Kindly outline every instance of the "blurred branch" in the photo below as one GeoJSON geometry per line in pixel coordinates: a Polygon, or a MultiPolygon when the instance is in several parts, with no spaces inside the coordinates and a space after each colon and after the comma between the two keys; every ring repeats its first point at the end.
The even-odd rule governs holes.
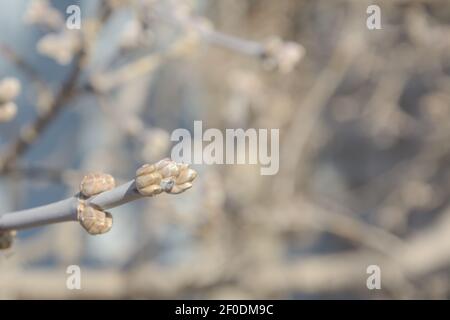
{"type": "MultiPolygon", "coordinates": [[[[16,165],[16,161],[39,137],[42,133],[56,117],[59,113],[76,94],[78,81],[82,73],[88,54],[86,43],[75,54],[72,68],[67,79],[64,83],[56,96],[45,111],[38,115],[37,119],[32,123],[22,129],[18,138],[10,144],[6,151],[0,158],[0,174],[12,169],[16,165]]],[[[106,1],[100,1],[99,16],[100,25],[104,25],[108,18],[112,12],[111,8],[106,1]]],[[[37,73],[22,59],[11,51],[4,48],[3,51],[11,57],[15,61],[19,63],[26,70],[36,77],[37,73]]],[[[93,39],[92,34],[89,38],[93,39]]]]}
{"type": "Polygon", "coordinates": [[[31,124],[23,129],[20,135],[15,141],[11,143],[6,152],[0,159],[0,173],[4,173],[14,167],[17,159],[24,153],[25,153],[32,144],[48,126],[68,102],[73,98],[78,78],[80,76],[86,53],[82,51],[75,57],[75,62],[69,77],[46,112],[38,116],[38,118],[31,124]]]}
{"type": "Polygon", "coordinates": [[[286,160],[281,170],[280,178],[274,186],[278,188],[283,184],[283,189],[289,190],[281,195],[287,198],[292,196],[295,192],[296,182],[298,178],[298,168],[302,157],[305,157],[305,149],[317,124],[320,116],[328,101],[334,94],[339,85],[343,80],[354,59],[362,49],[361,34],[348,31],[354,29],[354,25],[355,21],[350,21],[341,35],[336,48],[334,50],[326,66],[317,78],[314,85],[309,92],[293,115],[291,123],[284,140],[284,145],[289,146],[283,150],[282,158],[286,160]]]}
{"type": "Polygon", "coordinates": [[[47,86],[40,76],[39,72],[22,57],[10,47],[2,43],[0,46],[0,55],[4,56],[8,60],[10,61],[28,76],[41,87],[47,87],[47,86]]]}

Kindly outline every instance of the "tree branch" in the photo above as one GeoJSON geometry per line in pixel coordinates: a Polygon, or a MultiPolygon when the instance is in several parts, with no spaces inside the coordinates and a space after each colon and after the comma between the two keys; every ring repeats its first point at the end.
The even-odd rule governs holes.
{"type": "Polygon", "coordinates": [[[87,200],[83,200],[79,194],[64,200],[38,207],[4,214],[0,218],[0,231],[29,228],[44,225],[61,222],[74,221],[78,221],[78,209],[81,204],[90,205],[101,210],[110,209],[143,197],[136,188],[134,179],[111,190],[102,193],[87,200]]]}
{"type": "MultiPolygon", "coordinates": [[[[99,211],[107,210],[141,198],[147,196],[154,196],[162,192],[175,194],[180,193],[190,188],[197,174],[185,164],[178,164],[168,159],[164,159],[154,165],[144,165],[137,172],[137,177],[130,181],[117,187],[99,193],[91,197],[86,198],[82,182],[81,192],[72,197],[61,201],[30,209],[7,213],[0,216],[0,232],[27,228],[62,222],[73,221],[79,221],[82,210],[89,207],[99,211]]],[[[102,177],[92,183],[102,183],[102,177]]]]}

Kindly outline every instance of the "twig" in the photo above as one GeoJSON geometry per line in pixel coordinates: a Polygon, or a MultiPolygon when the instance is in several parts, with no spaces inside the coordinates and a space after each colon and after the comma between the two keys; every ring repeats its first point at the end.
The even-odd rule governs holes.
{"type": "Polygon", "coordinates": [[[165,159],[154,165],[146,165],[137,171],[137,178],[119,186],[86,199],[83,191],[70,198],[61,201],[30,209],[14,212],[4,214],[0,216],[0,231],[5,231],[21,229],[62,222],[75,221],[80,220],[80,214],[83,209],[89,207],[101,211],[107,210],[138,199],[147,196],[152,196],[160,193],[164,191],[168,193],[180,193],[191,187],[192,180],[196,178],[196,172],[184,165],[165,159]]]}
{"type": "Polygon", "coordinates": [[[60,91],[48,110],[48,111],[38,117],[27,129],[22,131],[21,135],[12,143],[0,162],[0,173],[4,173],[13,168],[18,157],[22,155],[47,127],[60,111],[72,97],[75,89],[78,78],[81,72],[81,65],[85,55],[84,50],[78,54],[78,55],[74,66],[70,76],[60,91]]]}
{"type": "Polygon", "coordinates": [[[0,231],[34,227],[49,224],[61,222],[74,221],[78,221],[78,210],[79,206],[85,203],[96,207],[100,209],[109,209],[137,199],[143,197],[137,190],[134,184],[134,179],[125,184],[85,201],[78,195],[72,197],[61,201],[34,208],[5,214],[0,217],[0,231]]]}
{"type": "Polygon", "coordinates": [[[21,56],[11,48],[1,42],[0,47],[0,55],[4,56],[5,58],[9,60],[25,73],[29,77],[38,84],[43,87],[47,87],[45,83],[42,79],[38,71],[31,65],[21,56]]]}
{"type": "Polygon", "coordinates": [[[281,41],[278,37],[273,37],[261,43],[256,41],[244,39],[216,30],[209,20],[194,15],[178,16],[173,12],[177,12],[176,8],[165,9],[155,8],[155,18],[184,31],[193,34],[198,40],[202,40],[207,43],[225,48],[235,52],[259,59],[269,67],[278,69],[282,73],[289,73],[303,57],[305,53],[304,47],[298,43],[281,41]]]}

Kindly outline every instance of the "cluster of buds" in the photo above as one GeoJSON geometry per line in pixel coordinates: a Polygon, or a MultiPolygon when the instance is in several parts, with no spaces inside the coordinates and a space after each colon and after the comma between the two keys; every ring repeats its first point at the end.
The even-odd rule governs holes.
{"type": "Polygon", "coordinates": [[[21,88],[20,82],[14,78],[6,78],[0,81],[0,122],[7,122],[12,120],[16,116],[17,112],[17,105],[12,101],[20,94],[21,88]]]}
{"type": "MultiPolygon", "coordinates": [[[[143,196],[154,196],[163,192],[174,194],[179,194],[192,187],[192,182],[198,174],[186,164],[177,163],[169,159],[164,159],[154,164],[147,164],[138,169],[136,173],[135,184],[137,191],[143,196]]],[[[111,175],[100,173],[92,173],[84,177],[80,185],[80,202],[78,206],[78,219],[83,228],[90,234],[95,235],[106,233],[111,229],[113,222],[113,218],[110,213],[92,205],[86,199],[112,189],[115,188],[115,180],[111,175]]]]}
{"type": "MultiPolygon", "coordinates": [[[[83,202],[82,201],[78,207],[78,219],[83,228],[91,235],[97,235],[106,233],[112,228],[113,220],[112,216],[109,212],[103,211],[88,205],[83,202]]],[[[115,180],[111,175],[100,173],[91,173],[84,177],[80,185],[80,194],[82,198],[88,198],[103,192],[115,188],[115,180]]]]}
{"type": "Polygon", "coordinates": [[[265,49],[261,57],[263,59],[263,63],[270,69],[278,69],[282,73],[288,73],[292,71],[297,64],[303,57],[305,53],[304,47],[297,43],[293,42],[284,42],[278,38],[272,38],[265,42],[264,47],[265,49]]]}
{"type": "Polygon", "coordinates": [[[51,6],[48,0],[32,0],[29,5],[25,14],[24,19],[27,24],[39,25],[55,30],[59,29],[64,24],[64,20],[62,14],[58,10],[51,6]]]}
{"type": "Polygon", "coordinates": [[[0,231],[0,250],[4,250],[9,248],[11,247],[13,242],[16,235],[16,231],[15,230],[12,230],[8,231],[0,231]]]}
{"type": "Polygon", "coordinates": [[[140,194],[147,196],[153,196],[164,192],[172,194],[179,194],[192,187],[192,182],[198,174],[186,164],[177,163],[169,159],[164,159],[154,164],[147,164],[138,169],[136,173],[136,187],[140,194]]]}
{"type": "Polygon", "coordinates": [[[46,35],[40,39],[37,45],[37,49],[39,53],[47,56],[53,59],[61,65],[68,65],[72,60],[75,54],[80,51],[82,45],[82,41],[80,33],[76,30],[64,30],[58,33],[51,33],[46,35]]]}
{"type": "Polygon", "coordinates": [[[48,0],[32,0],[25,14],[24,19],[26,23],[43,26],[53,31],[40,39],[37,45],[37,51],[41,54],[51,58],[61,65],[66,65],[70,63],[76,53],[80,50],[82,44],[81,33],[77,30],[67,30],[64,26],[64,19],[61,13],[55,8],[51,6],[48,0]]]}

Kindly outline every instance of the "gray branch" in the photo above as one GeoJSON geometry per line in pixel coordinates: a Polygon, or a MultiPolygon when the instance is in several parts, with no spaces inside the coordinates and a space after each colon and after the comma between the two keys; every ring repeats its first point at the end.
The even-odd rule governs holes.
{"type": "Polygon", "coordinates": [[[135,179],[108,191],[99,194],[88,199],[84,200],[78,195],[72,197],[67,199],[46,205],[30,209],[7,213],[0,216],[0,231],[14,230],[27,228],[62,222],[73,221],[78,221],[78,207],[82,202],[102,210],[110,209],[143,197],[138,191],[135,186],[135,179]]]}

